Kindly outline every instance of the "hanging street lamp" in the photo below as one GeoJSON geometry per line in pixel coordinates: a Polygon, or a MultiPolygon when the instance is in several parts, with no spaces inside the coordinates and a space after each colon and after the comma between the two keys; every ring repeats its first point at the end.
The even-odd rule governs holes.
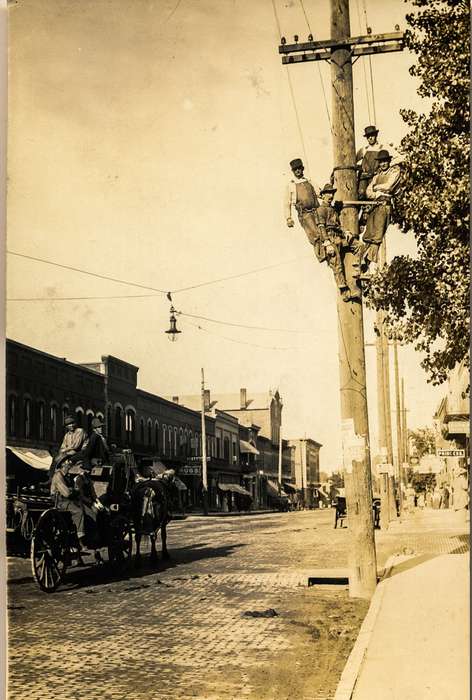
{"type": "Polygon", "coordinates": [[[175,342],[178,336],[181,332],[177,327],[176,317],[175,315],[176,311],[172,304],[170,311],[170,325],[169,329],[165,331],[168,337],[171,342],[175,342]]]}

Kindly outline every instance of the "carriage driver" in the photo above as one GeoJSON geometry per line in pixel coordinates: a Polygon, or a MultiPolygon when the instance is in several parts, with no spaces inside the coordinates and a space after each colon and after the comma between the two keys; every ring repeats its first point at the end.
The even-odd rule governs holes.
{"type": "Polygon", "coordinates": [[[84,549],[85,527],[85,517],[87,516],[96,522],[96,511],[82,499],[80,489],[70,484],[68,473],[71,465],[69,460],[65,459],[58,466],[53,475],[51,483],[51,493],[55,498],[57,508],[61,510],[69,512],[76,529],[80,548],[84,549]]]}

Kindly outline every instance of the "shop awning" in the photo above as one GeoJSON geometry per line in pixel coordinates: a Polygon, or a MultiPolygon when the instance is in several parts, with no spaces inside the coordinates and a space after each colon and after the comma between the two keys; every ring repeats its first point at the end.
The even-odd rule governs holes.
{"type": "Polygon", "coordinates": [[[238,484],[230,483],[219,483],[218,488],[222,491],[229,491],[250,497],[252,499],[251,493],[238,484]]]}
{"type": "Polygon", "coordinates": [[[280,493],[279,492],[279,488],[277,483],[271,480],[267,480],[267,492],[269,496],[273,497],[288,498],[287,494],[282,489],[280,493]]]}
{"type": "Polygon", "coordinates": [[[259,455],[260,453],[251,443],[243,440],[240,440],[240,452],[243,453],[247,453],[252,454],[259,455]]]}
{"type": "Polygon", "coordinates": [[[53,459],[47,450],[32,448],[15,447],[7,446],[7,449],[11,451],[15,456],[28,465],[38,470],[48,471],[51,465],[53,459]]]}
{"type": "Polygon", "coordinates": [[[177,489],[181,491],[185,491],[187,490],[187,486],[185,484],[181,479],[176,476],[174,478],[174,484],[176,485],[177,489]]]}

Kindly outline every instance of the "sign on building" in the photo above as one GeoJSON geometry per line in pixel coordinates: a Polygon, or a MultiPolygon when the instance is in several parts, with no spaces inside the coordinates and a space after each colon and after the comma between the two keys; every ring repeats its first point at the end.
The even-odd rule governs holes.
{"type": "Polygon", "coordinates": [[[201,474],[201,466],[199,465],[185,465],[181,467],[180,468],[178,472],[179,476],[182,475],[187,476],[185,475],[200,476],[201,474]]]}
{"type": "Polygon", "coordinates": [[[464,458],[465,456],[465,450],[463,449],[438,449],[437,452],[437,456],[440,457],[459,457],[464,458]]]}

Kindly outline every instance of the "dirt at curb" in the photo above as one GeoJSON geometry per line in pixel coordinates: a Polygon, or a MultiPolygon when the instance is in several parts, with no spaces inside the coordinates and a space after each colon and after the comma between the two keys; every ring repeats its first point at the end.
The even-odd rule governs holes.
{"type": "MultiPolygon", "coordinates": [[[[356,640],[360,627],[369,607],[368,601],[349,598],[347,588],[331,591],[314,587],[305,589],[287,599],[288,607],[282,601],[276,606],[279,617],[285,624],[284,635],[290,642],[289,649],[281,650],[277,657],[256,656],[244,670],[238,668],[226,669],[224,676],[224,686],[244,687],[244,697],[255,700],[329,700],[333,697],[346,662],[356,640]]],[[[222,678],[215,675],[213,689],[216,697],[229,698],[219,683],[222,678]]]]}

